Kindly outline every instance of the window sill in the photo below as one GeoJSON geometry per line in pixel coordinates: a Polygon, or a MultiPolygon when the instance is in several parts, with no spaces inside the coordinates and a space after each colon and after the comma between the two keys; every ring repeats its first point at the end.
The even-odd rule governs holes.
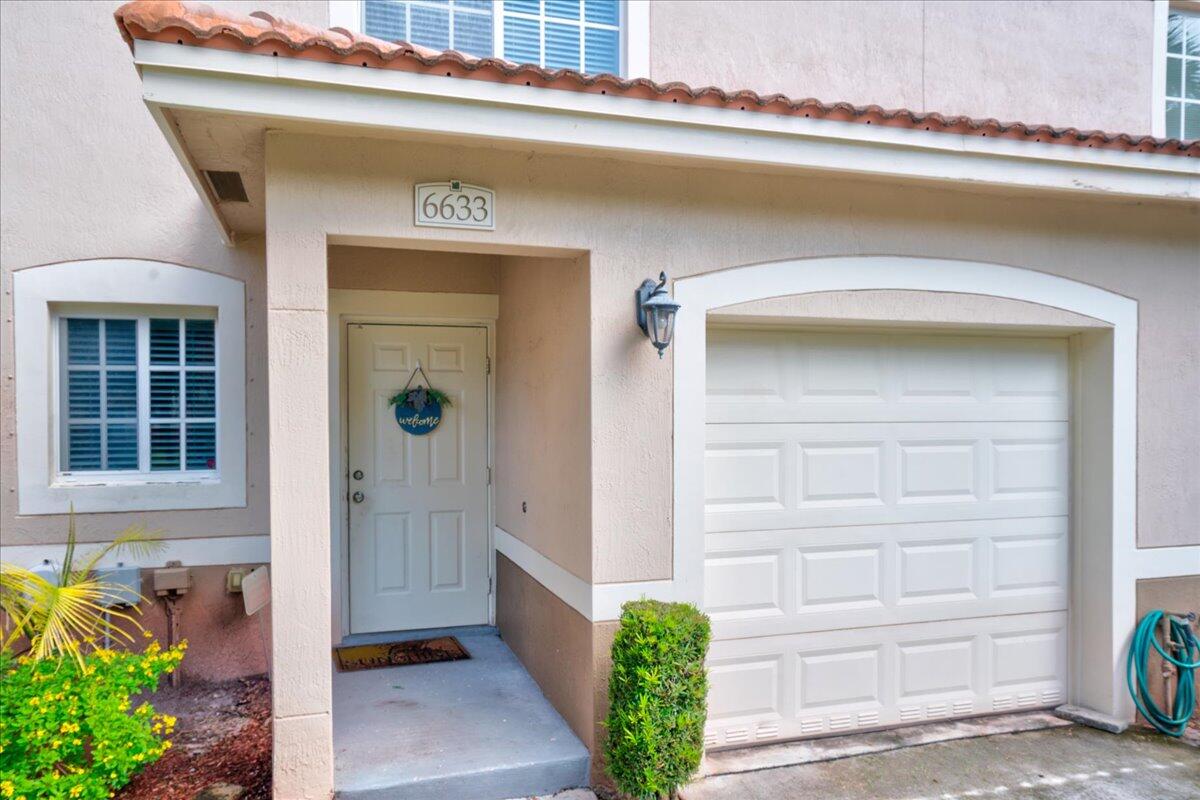
{"type": "Polygon", "coordinates": [[[219,472],[207,472],[183,473],[179,472],[145,473],[96,472],[92,473],[61,474],[50,484],[50,488],[75,488],[162,486],[204,485],[209,486],[221,483],[219,472]]]}
{"type": "Polygon", "coordinates": [[[60,476],[54,481],[38,487],[23,487],[19,513],[23,515],[42,515],[66,513],[73,508],[77,513],[97,513],[210,509],[246,506],[245,486],[214,475],[207,477],[185,477],[175,474],[160,478],[141,475],[120,479],[96,476],[60,476]]]}

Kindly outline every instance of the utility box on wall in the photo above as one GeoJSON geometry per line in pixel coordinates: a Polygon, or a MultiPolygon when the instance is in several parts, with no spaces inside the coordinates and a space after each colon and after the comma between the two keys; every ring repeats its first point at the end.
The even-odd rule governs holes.
{"type": "Polygon", "coordinates": [[[141,589],[140,568],[119,563],[115,566],[97,568],[96,573],[97,580],[120,588],[117,594],[105,604],[111,606],[136,606],[141,600],[141,589]]]}

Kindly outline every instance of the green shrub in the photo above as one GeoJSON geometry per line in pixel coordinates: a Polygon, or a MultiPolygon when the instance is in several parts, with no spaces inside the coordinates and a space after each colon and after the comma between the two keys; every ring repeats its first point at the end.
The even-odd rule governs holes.
{"type": "Polygon", "coordinates": [[[174,670],[182,658],[186,643],[164,651],[153,641],[142,653],[97,649],[78,659],[74,655],[43,659],[0,655],[0,797],[5,800],[36,799],[98,800],[110,797],[141,769],[159,758],[171,745],[167,739],[176,721],[168,715],[158,714],[148,702],[132,708],[132,696],[156,687],[161,676],[174,670]]]}
{"type": "Polygon", "coordinates": [[[710,637],[709,619],[692,605],[643,600],[625,603],[612,649],[612,672],[609,683],[608,735],[605,750],[608,771],[622,792],[639,799],[669,797],[695,773],[702,757],[707,695],[705,660],[710,637]]]}

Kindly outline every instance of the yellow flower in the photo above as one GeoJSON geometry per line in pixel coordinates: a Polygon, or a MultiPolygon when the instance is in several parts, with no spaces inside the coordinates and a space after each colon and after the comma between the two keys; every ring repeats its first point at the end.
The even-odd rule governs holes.
{"type": "Polygon", "coordinates": [[[11,780],[0,781],[0,796],[7,798],[11,798],[14,796],[15,786],[11,780]]]}
{"type": "Polygon", "coordinates": [[[72,788],[69,793],[71,797],[76,797],[80,795],[83,790],[83,786],[80,784],[78,784],[72,788]]]}

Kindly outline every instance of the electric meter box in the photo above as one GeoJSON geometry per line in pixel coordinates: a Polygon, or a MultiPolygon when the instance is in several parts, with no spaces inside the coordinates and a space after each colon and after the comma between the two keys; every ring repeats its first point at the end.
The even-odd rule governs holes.
{"type": "Polygon", "coordinates": [[[32,572],[45,580],[49,583],[56,586],[59,585],[60,573],[60,567],[51,562],[47,559],[31,569],[32,572]]]}
{"type": "Polygon", "coordinates": [[[140,571],[137,566],[127,566],[122,563],[112,567],[102,567],[96,569],[96,579],[113,587],[116,595],[108,599],[104,604],[110,606],[136,606],[141,600],[141,586],[140,571]]]}
{"type": "Polygon", "coordinates": [[[153,585],[155,593],[160,596],[171,593],[182,594],[188,591],[192,584],[190,569],[181,566],[177,566],[178,562],[172,562],[177,565],[153,570],[153,585]]]}

